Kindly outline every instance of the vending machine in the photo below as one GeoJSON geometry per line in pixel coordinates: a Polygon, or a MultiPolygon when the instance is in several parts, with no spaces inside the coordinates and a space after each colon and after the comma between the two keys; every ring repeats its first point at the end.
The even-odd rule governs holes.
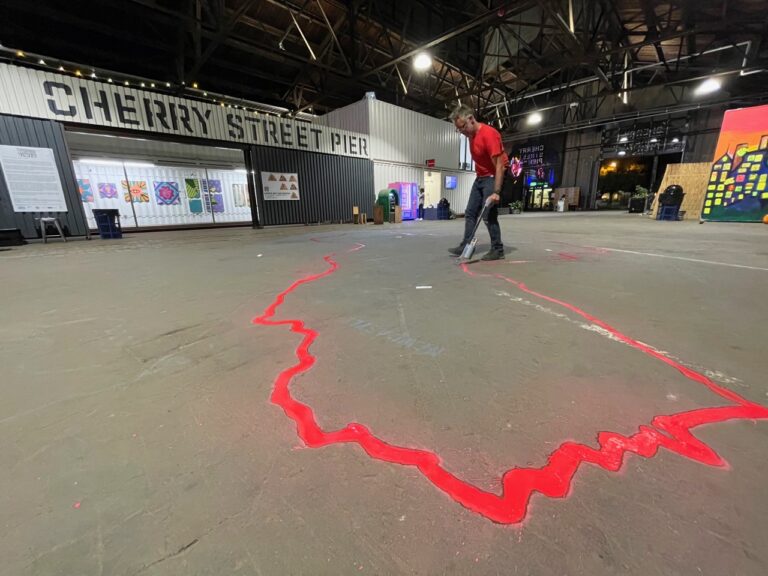
{"type": "Polygon", "coordinates": [[[414,220],[417,218],[418,206],[418,199],[419,187],[417,183],[407,182],[396,182],[388,184],[388,188],[396,190],[399,197],[400,205],[402,209],[402,216],[403,220],[414,220]]]}

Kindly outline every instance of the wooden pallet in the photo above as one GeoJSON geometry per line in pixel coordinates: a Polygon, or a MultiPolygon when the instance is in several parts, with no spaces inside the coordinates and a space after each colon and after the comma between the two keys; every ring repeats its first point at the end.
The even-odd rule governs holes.
{"type": "Polygon", "coordinates": [[[670,185],[681,185],[685,194],[680,210],[685,212],[685,220],[691,219],[696,220],[700,219],[712,166],[710,162],[694,163],[672,164],[667,166],[663,179],[654,202],[651,218],[656,219],[659,209],[658,197],[670,185]]]}

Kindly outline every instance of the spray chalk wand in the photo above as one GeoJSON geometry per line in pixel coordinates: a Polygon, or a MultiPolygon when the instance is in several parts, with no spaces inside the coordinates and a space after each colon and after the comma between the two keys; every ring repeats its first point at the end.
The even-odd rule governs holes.
{"type": "Polygon", "coordinates": [[[471,259],[476,249],[477,239],[476,234],[479,226],[483,219],[484,213],[489,207],[493,203],[490,196],[484,204],[480,214],[475,224],[471,241],[465,245],[460,258],[467,260],[471,259]]]}

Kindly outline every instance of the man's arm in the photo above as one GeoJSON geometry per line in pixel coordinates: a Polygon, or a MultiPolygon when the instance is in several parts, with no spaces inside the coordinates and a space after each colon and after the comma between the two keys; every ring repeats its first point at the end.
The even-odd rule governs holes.
{"type": "Polygon", "coordinates": [[[501,154],[494,157],[495,169],[494,190],[494,194],[490,197],[495,203],[499,203],[501,198],[500,196],[503,183],[505,168],[504,154],[501,154]]]}

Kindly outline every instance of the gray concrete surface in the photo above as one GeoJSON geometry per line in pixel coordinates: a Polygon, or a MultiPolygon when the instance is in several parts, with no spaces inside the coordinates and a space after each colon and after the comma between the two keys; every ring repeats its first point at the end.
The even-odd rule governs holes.
{"type": "MultiPolygon", "coordinates": [[[[296,278],[325,269],[322,255],[337,252],[339,271],[290,295],[277,318],[301,318],[320,333],[313,349],[318,364],[293,384],[295,396],[313,407],[322,426],[329,430],[360,421],[392,443],[436,451],[451,473],[486,490],[499,493],[501,474],[516,466],[543,466],[548,454],[567,439],[595,446],[598,430],[631,434],[655,416],[726,403],[664,364],[586,327],[577,314],[524,293],[498,277],[468,277],[448,255],[463,221],[263,230],[238,229],[137,234],[122,240],[27,246],[0,253],[0,394],[0,575],[328,574],[761,575],[768,573],[768,421],[737,421],[698,428],[695,433],[728,461],[728,468],[712,468],[663,450],[650,459],[630,455],[618,474],[590,465],[581,466],[566,499],[533,496],[525,523],[498,525],[454,502],[413,469],[373,460],[355,445],[303,448],[292,423],[268,398],[277,373],[291,365],[299,338],[284,327],[251,326],[250,321],[296,278]],[[346,253],[358,241],[366,248],[346,253]]],[[[627,214],[504,216],[501,227],[510,250],[504,263],[471,265],[472,271],[506,275],[545,295],[572,303],[753,401],[767,405],[768,226],[655,222],[627,214]]]]}

